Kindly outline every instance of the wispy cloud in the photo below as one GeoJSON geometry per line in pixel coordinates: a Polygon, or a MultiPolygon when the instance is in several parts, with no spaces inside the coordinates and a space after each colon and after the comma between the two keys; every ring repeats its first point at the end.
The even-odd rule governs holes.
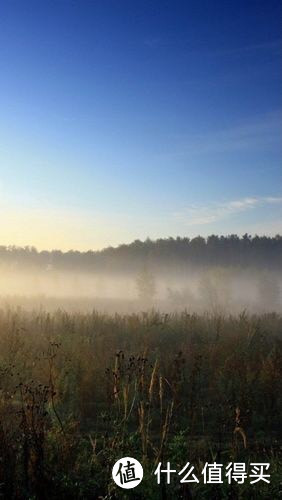
{"type": "Polygon", "coordinates": [[[195,47],[191,48],[191,40],[186,38],[178,38],[166,36],[160,36],[152,34],[151,36],[147,36],[143,41],[144,45],[150,48],[153,48],[161,46],[173,46],[179,49],[182,48],[186,54],[193,56],[210,57],[215,58],[213,57],[236,56],[240,56],[252,54],[256,52],[271,52],[279,54],[282,48],[282,39],[276,39],[266,42],[264,41],[256,43],[232,47],[207,49],[208,48],[199,48],[195,47]]]}
{"type": "Polygon", "coordinates": [[[247,54],[255,52],[262,51],[280,52],[282,47],[282,39],[272,40],[273,41],[264,42],[231,48],[226,48],[217,49],[207,52],[207,54],[214,57],[217,56],[223,56],[227,55],[227,56],[247,54]]]}
{"type": "Polygon", "coordinates": [[[273,112],[250,119],[228,128],[216,130],[198,134],[191,133],[185,134],[173,134],[170,138],[174,145],[173,150],[158,155],[159,159],[168,158],[172,159],[187,158],[202,155],[208,153],[222,153],[246,151],[254,152],[265,151],[271,151],[281,147],[282,117],[281,109],[273,112]]]}
{"type": "Polygon", "coordinates": [[[188,138],[187,150],[191,150],[201,152],[219,152],[247,150],[259,150],[271,147],[276,144],[280,144],[281,132],[281,112],[275,112],[259,118],[250,122],[246,122],[225,130],[221,130],[200,135],[196,135],[190,138],[190,144],[188,138]]]}
{"type": "Polygon", "coordinates": [[[244,197],[246,198],[219,203],[215,203],[207,205],[191,205],[182,211],[173,213],[172,215],[174,219],[182,220],[185,224],[189,226],[210,224],[229,217],[233,215],[267,205],[275,204],[276,205],[282,205],[282,197],[244,197]]]}
{"type": "Polygon", "coordinates": [[[147,37],[144,41],[144,45],[150,48],[158,47],[161,45],[167,44],[167,42],[164,42],[163,38],[156,36],[150,36],[152,37],[147,37]]]}

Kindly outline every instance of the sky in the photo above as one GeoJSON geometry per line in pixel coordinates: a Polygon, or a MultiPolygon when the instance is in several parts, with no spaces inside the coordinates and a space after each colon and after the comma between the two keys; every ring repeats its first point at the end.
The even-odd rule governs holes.
{"type": "Polygon", "coordinates": [[[136,239],[217,234],[282,234],[281,95],[281,23],[282,5],[280,0],[184,0],[1,0],[0,9],[0,245],[33,245],[39,249],[86,250],[127,243],[136,239]]]}

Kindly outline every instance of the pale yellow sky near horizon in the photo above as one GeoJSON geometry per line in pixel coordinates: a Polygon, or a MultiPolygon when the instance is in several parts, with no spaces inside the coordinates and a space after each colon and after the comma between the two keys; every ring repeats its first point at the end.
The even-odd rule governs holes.
{"type": "Polygon", "coordinates": [[[109,246],[117,246],[123,243],[130,243],[136,239],[145,240],[148,236],[152,239],[181,236],[193,237],[200,235],[205,237],[211,234],[229,234],[236,233],[241,235],[247,232],[251,234],[268,235],[282,234],[282,224],[280,219],[274,219],[269,222],[238,225],[232,221],[232,214],[239,206],[241,211],[243,204],[247,210],[252,200],[250,199],[209,207],[204,207],[189,209],[187,214],[169,214],[163,217],[138,217],[133,215],[120,213],[106,214],[64,208],[12,207],[8,204],[0,206],[1,210],[0,221],[0,245],[34,246],[39,250],[61,249],[62,251],[73,250],[85,251],[90,249],[99,250],[109,246]],[[173,218],[175,231],[171,231],[173,218]],[[221,226],[221,232],[217,229],[221,226]],[[217,231],[214,226],[216,222],[217,231]]]}

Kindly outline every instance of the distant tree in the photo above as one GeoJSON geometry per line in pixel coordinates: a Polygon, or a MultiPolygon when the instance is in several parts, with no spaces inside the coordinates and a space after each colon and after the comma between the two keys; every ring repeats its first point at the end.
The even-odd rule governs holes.
{"type": "Polygon", "coordinates": [[[229,306],[231,293],[230,291],[231,279],[230,272],[226,269],[222,267],[214,267],[205,272],[200,280],[199,285],[199,289],[200,299],[203,307],[211,310],[214,312],[222,312],[222,310],[229,306]]]}
{"type": "Polygon", "coordinates": [[[195,303],[195,298],[190,288],[189,287],[185,287],[180,289],[173,289],[169,287],[167,289],[167,298],[170,303],[174,306],[187,307],[189,307],[195,303]]]}
{"type": "Polygon", "coordinates": [[[280,284],[276,274],[265,271],[261,273],[258,279],[258,303],[259,307],[265,310],[270,310],[277,311],[281,307],[280,298],[280,284]]]}
{"type": "Polygon", "coordinates": [[[137,277],[136,281],[136,285],[138,293],[139,299],[148,304],[153,300],[156,294],[156,284],[154,275],[149,270],[146,266],[142,270],[137,277]]]}

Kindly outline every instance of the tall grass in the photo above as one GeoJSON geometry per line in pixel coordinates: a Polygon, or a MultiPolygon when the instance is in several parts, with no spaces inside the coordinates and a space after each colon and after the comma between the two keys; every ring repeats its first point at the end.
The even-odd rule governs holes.
{"type": "MultiPolygon", "coordinates": [[[[181,469],[188,460],[199,470],[205,461],[270,461],[273,467],[273,481],[267,490],[274,498],[279,492],[275,472],[279,464],[281,400],[281,344],[282,318],[276,314],[250,316],[245,312],[238,316],[198,315],[185,312],[168,315],[155,312],[125,315],[108,315],[95,312],[84,314],[69,314],[60,310],[56,312],[0,309],[0,494],[4,498],[122,498],[111,480],[111,468],[116,459],[129,454],[141,460],[146,472],[144,481],[136,490],[135,498],[189,498],[205,498],[214,494],[218,498],[227,498],[228,493],[210,486],[196,485],[183,488],[176,484],[158,489],[151,474],[158,462],[169,460],[181,469]]],[[[247,498],[248,492],[243,487],[232,490],[233,498],[247,498]]],[[[252,493],[253,498],[263,498],[259,485],[252,493]]]]}

